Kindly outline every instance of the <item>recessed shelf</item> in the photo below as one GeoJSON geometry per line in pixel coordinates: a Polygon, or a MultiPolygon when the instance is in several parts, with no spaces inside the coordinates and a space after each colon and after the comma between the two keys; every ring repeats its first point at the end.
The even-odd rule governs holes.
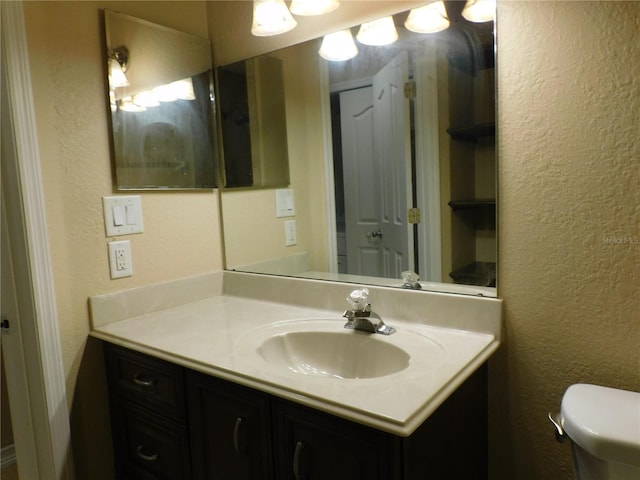
{"type": "Polygon", "coordinates": [[[492,262],[474,262],[456,270],[455,270],[449,274],[455,283],[481,286],[496,287],[496,263],[492,262]]]}
{"type": "Polygon", "coordinates": [[[495,136],[495,123],[483,123],[475,125],[456,127],[451,127],[446,130],[453,139],[472,142],[476,142],[480,138],[495,136]]]}
{"type": "Polygon", "coordinates": [[[454,210],[460,210],[486,208],[490,207],[494,208],[496,203],[495,199],[480,199],[476,200],[468,200],[452,201],[448,202],[449,206],[454,210]]]}

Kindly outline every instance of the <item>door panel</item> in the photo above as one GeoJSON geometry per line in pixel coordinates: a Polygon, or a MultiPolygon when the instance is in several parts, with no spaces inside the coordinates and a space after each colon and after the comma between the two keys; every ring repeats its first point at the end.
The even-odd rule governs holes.
{"type": "Polygon", "coordinates": [[[407,220],[407,211],[411,201],[411,175],[410,122],[408,101],[404,95],[404,85],[408,78],[408,55],[403,51],[374,76],[372,87],[361,88],[340,93],[341,132],[342,136],[347,256],[348,274],[401,278],[401,272],[413,267],[413,240],[407,220]]]}

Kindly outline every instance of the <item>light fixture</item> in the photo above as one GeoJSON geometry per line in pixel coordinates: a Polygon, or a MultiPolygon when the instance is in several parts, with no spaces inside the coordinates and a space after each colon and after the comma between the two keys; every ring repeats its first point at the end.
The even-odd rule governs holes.
{"type": "Polygon", "coordinates": [[[160,105],[159,101],[154,94],[150,91],[143,91],[133,96],[132,101],[135,104],[141,107],[151,108],[152,107],[156,107],[160,105]]]}
{"type": "Polygon", "coordinates": [[[195,100],[195,95],[192,80],[191,78],[186,78],[171,83],[170,86],[174,91],[177,98],[183,100],[195,100]]]}
{"type": "Polygon", "coordinates": [[[111,88],[115,88],[128,86],[129,82],[125,74],[128,68],[129,56],[128,48],[121,46],[110,51],[108,57],[108,69],[109,83],[111,88]]]}
{"type": "Polygon", "coordinates": [[[339,2],[335,0],[292,0],[289,8],[290,12],[296,15],[304,16],[321,15],[333,11],[339,7],[339,2]]]}
{"type": "Polygon", "coordinates": [[[170,84],[164,84],[166,85],[161,85],[153,88],[152,91],[153,94],[158,101],[166,103],[175,101],[178,99],[177,95],[175,91],[170,84]]]}
{"type": "Polygon", "coordinates": [[[447,29],[450,23],[444,4],[442,0],[437,0],[424,6],[417,8],[411,10],[404,26],[409,30],[418,33],[434,33],[447,29]]]}
{"type": "Polygon", "coordinates": [[[350,29],[346,29],[341,31],[335,32],[324,36],[319,52],[319,55],[329,61],[343,61],[348,60],[354,57],[358,54],[358,49],[355,43],[350,29]]]}
{"type": "Polygon", "coordinates": [[[269,36],[281,34],[293,29],[297,25],[283,0],[254,0],[253,7],[253,21],[251,33],[256,36],[269,36]]]}
{"type": "Polygon", "coordinates": [[[132,97],[128,96],[120,100],[119,107],[120,110],[128,112],[141,112],[146,111],[146,107],[138,105],[134,103],[132,97]]]}
{"type": "Polygon", "coordinates": [[[153,98],[160,102],[173,102],[179,100],[195,100],[195,95],[193,85],[191,78],[186,78],[181,80],[175,81],[168,84],[161,85],[153,88],[151,92],[153,98]]]}
{"type": "Polygon", "coordinates": [[[487,22],[495,20],[496,4],[496,0],[467,0],[464,8],[462,11],[462,15],[466,20],[477,23],[487,22]]]}
{"type": "Polygon", "coordinates": [[[393,20],[392,16],[388,16],[366,23],[362,24],[356,37],[359,42],[366,45],[375,46],[381,46],[391,44],[397,40],[398,36],[393,20]]]}

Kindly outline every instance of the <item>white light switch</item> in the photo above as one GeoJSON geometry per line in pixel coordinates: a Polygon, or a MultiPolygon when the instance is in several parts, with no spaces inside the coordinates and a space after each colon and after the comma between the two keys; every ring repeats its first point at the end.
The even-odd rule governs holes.
{"type": "Polygon", "coordinates": [[[124,210],[122,205],[115,205],[112,207],[113,221],[113,225],[116,226],[123,226],[124,224],[124,210]]]}
{"type": "Polygon", "coordinates": [[[127,205],[125,206],[126,216],[126,221],[127,225],[136,225],[137,223],[137,212],[138,206],[136,205],[127,205]]]}
{"type": "Polygon", "coordinates": [[[276,189],[276,218],[295,216],[295,208],[294,193],[293,189],[276,189]]]}
{"type": "Polygon", "coordinates": [[[103,205],[106,235],[107,237],[141,233],[144,231],[141,205],[141,197],[138,195],[128,196],[107,196],[103,197],[103,205]]]}

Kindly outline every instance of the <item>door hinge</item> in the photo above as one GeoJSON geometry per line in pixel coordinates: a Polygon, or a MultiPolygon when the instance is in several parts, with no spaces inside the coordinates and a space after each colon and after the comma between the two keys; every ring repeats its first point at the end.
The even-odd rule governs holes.
{"type": "Polygon", "coordinates": [[[10,323],[7,316],[3,315],[2,315],[0,324],[0,328],[3,334],[8,332],[10,327],[10,323]]]}
{"type": "Polygon", "coordinates": [[[410,99],[414,99],[416,96],[416,82],[414,81],[409,81],[404,83],[404,94],[405,98],[410,99]]]}
{"type": "Polygon", "coordinates": [[[420,223],[421,219],[421,212],[419,208],[411,208],[409,209],[408,210],[408,222],[411,224],[416,224],[420,223]]]}

